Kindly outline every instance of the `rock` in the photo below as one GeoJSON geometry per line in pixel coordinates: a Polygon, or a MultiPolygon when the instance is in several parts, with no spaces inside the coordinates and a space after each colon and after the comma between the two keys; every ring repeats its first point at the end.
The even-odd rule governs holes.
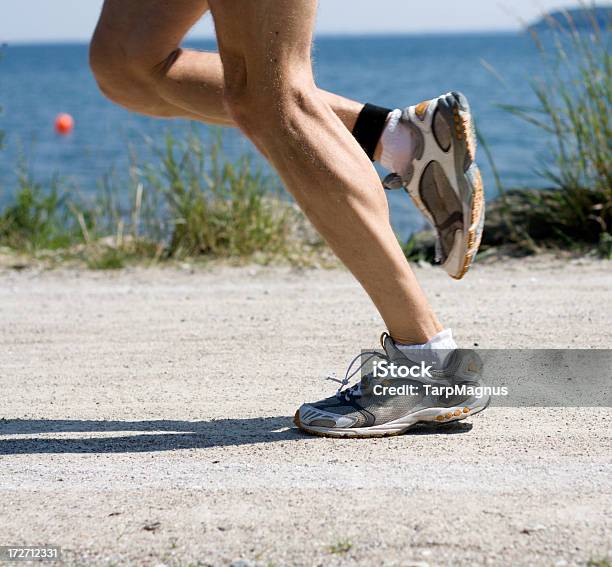
{"type": "Polygon", "coordinates": [[[520,533],[528,535],[530,535],[534,533],[546,530],[546,526],[542,524],[534,524],[536,525],[526,527],[522,529],[520,533]]]}

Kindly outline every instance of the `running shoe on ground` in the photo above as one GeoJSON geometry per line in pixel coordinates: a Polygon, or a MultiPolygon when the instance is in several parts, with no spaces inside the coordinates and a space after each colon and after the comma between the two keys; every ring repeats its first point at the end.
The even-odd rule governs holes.
{"type": "MultiPolygon", "coordinates": [[[[432,369],[417,377],[380,378],[371,373],[365,376],[355,385],[347,388],[350,380],[369,359],[375,358],[408,369],[422,369],[422,361],[410,359],[399,350],[389,335],[383,335],[381,340],[385,353],[372,352],[363,354],[353,360],[345,377],[335,396],[313,403],[305,404],[295,413],[294,421],[297,426],[308,433],[327,437],[356,438],[381,437],[402,434],[416,424],[423,423],[439,425],[468,418],[484,410],[489,402],[489,397],[482,394],[477,387],[481,385],[482,362],[476,352],[467,350],[456,350],[449,353],[444,370],[432,369]],[[351,374],[351,369],[361,356],[368,356],[359,368],[351,374]],[[445,389],[450,386],[459,386],[451,391],[445,389]]],[[[397,370],[395,376],[405,376],[404,372],[397,370]]]]}
{"type": "Polygon", "coordinates": [[[482,179],[475,161],[477,139],[467,98],[462,93],[452,92],[430,101],[406,108],[400,120],[414,131],[416,143],[415,157],[403,170],[395,172],[386,177],[384,184],[387,189],[405,189],[413,201],[437,232],[437,259],[448,274],[455,279],[461,279],[467,272],[480,246],[485,214],[485,204],[482,179]]]}

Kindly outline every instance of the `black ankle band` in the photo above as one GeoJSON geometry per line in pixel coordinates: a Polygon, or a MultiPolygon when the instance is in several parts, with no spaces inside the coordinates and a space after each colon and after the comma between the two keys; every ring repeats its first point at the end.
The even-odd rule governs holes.
{"type": "Polygon", "coordinates": [[[366,103],[358,117],[353,130],[353,135],[371,160],[374,161],[374,155],[376,148],[384,130],[388,116],[393,110],[366,103]]]}

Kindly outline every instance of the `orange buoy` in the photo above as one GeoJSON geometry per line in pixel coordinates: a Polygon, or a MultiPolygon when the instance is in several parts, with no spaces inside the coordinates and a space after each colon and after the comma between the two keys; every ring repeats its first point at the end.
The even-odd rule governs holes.
{"type": "Polygon", "coordinates": [[[74,119],[70,114],[62,113],[56,117],[55,122],[55,129],[58,134],[62,135],[66,135],[72,132],[74,128],[74,119]]]}

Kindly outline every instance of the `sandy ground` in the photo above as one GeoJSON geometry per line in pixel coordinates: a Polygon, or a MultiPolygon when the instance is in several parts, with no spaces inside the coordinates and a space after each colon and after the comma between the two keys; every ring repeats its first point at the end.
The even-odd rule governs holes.
{"type": "MultiPolygon", "coordinates": [[[[339,373],[359,349],[375,345],[383,326],[365,296],[346,272],[256,268],[192,270],[186,267],[102,273],[70,271],[0,271],[0,544],[51,544],[63,546],[65,557],[76,564],[191,565],[286,565],[543,565],[576,565],[612,556],[611,409],[492,409],[461,425],[437,431],[425,430],[394,438],[370,441],[311,438],[292,429],[290,418],[299,404],[333,393],[333,384],[321,380],[331,369],[339,373]]],[[[532,259],[478,267],[459,285],[435,268],[418,268],[417,273],[438,312],[464,346],[499,347],[608,347],[612,346],[611,263],[532,259]]]]}

